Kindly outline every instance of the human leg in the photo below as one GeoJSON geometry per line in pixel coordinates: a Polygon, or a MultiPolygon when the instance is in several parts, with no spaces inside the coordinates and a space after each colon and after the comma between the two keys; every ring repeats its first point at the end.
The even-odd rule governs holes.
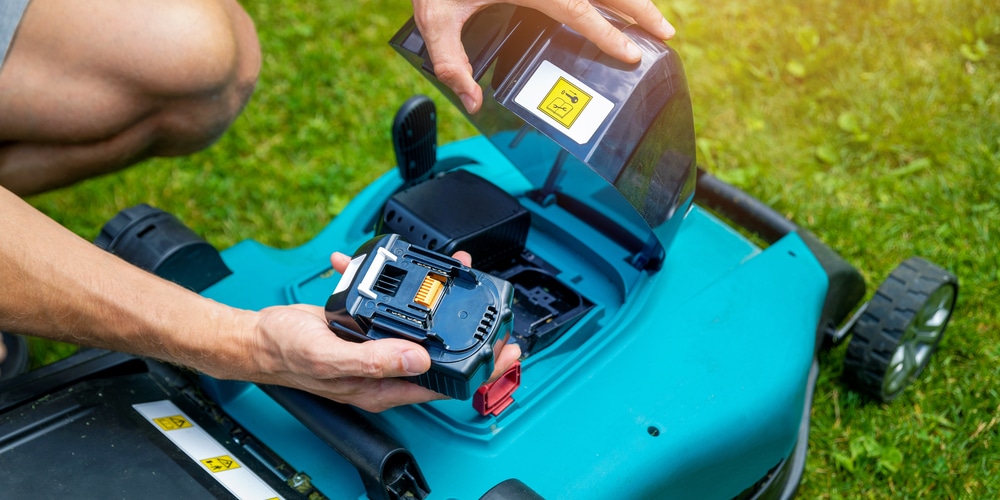
{"type": "Polygon", "coordinates": [[[75,0],[32,0],[0,72],[0,184],[20,195],[30,194],[71,184],[85,178],[119,169],[149,157],[183,155],[202,149],[217,139],[237,116],[251,94],[261,65],[259,47],[252,21],[235,0],[103,0],[99,2],[79,2],[75,0]]]}

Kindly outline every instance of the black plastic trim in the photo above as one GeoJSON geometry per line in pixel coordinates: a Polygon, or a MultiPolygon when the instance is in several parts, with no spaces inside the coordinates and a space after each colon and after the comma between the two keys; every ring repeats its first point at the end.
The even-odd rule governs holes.
{"type": "Polygon", "coordinates": [[[666,251],[659,239],[653,234],[648,235],[645,241],[591,206],[570,195],[558,191],[555,196],[556,204],[568,212],[586,222],[629,252],[633,254],[629,261],[636,269],[654,272],[661,269],[665,259],[666,251]]]}
{"type": "Polygon", "coordinates": [[[544,500],[544,498],[539,494],[517,478],[512,478],[501,482],[492,488],[479,499],[481,500],[544,500]]]}
{"type": "Polygon", "coordinates": [[[74,355],[0,383],[0,412],[38,399],[46,395],[88,379],[146,372],[148,368],[143,360],[128,354],[97,349],[82,349],[74,355]]]}
{"type": "Polygon", "coordinates": [[[285,409],[308,429],[329,445],[356,468],[364,485],[368,498],[375,500],[397,500],[405,498],[423,499],[429,494],[430,489],[412,454],[395,440],[349,406],[298,390],[285,387],[258,384],[259,388],[285,409]]]}
{"type": "Polygon", "coordinates": [[[132,264],[197,292],[201,292],[232,273],[217,250],[184,224],[172,214],[145,204],[140,204],[121,211],[105,224],[95,242],[98,247],[116,255],[132,264]]]}
{"type": "Polygon", "coordinates": [[[799,231],[799,226],[759,200],[732,185],[726,183],[699,167],[695,192],[695,202],[713,210],[726,217],[733,223],[758,235],[771,245],[789,233],[799,231]]]}

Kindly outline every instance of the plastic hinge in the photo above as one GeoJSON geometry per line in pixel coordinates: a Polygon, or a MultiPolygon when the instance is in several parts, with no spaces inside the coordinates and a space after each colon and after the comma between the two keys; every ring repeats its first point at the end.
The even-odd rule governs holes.
{"type": "Polygon", "coordinates": [[[512,394],[520,386],[521,370],[521,363],[517,361],[495,381],[480,387],[473,396],[473,408],[482,416],[490,415],[497,416],[510,406],[514,401],[512,394]]]}

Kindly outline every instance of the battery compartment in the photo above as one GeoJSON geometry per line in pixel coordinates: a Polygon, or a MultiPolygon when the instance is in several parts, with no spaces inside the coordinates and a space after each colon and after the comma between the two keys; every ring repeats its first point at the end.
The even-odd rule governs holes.
{"type": "Polygon", "coordinates": [[[531,214],[512,196],[481,177],[465,170],[454,170],[422,182],[396,194],[387,202],[383,210],[379,232],[400,234],[414,244],[434,242],[434,250],[444,253],[467,250],[473,257],[475,267],[510,282],[514,287],[513,311],[514,317],[512,340],[518,343],[525,357],[545,349],[566,332],[593,307],[593,303],[558,279],[559,269],[525,249],[531,214]]]}
{"type": "Polygon", "coordinates": [[[532,266],[517,266],[500,275],[514,286],[514,296],[512,308],[514,316],[513,340],[518,343],[524,353],[531,354],[548,347],[572,326],[593,306],[591,302],[559,280],[551,270],[532,266]]]}

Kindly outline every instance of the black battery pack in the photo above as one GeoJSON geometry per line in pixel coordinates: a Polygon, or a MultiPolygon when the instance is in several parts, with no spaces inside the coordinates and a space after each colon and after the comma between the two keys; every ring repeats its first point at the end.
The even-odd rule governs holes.
{"type": "Polygon", "coordinates": [[[376,237],[360,247],[326,305],[326,316],[330,329],[340,337],[357,342],[389,338],[400,338],[421,344],[429,353],[432,362],[430,371],[407,380],[455,399],[469,400],[479,386],[486,382],[493,371],[495,344],[507,338],[512,329],[513,286],[508,282],[464,265],[458,260],[409,243],[396,234],[376,237]]]}

